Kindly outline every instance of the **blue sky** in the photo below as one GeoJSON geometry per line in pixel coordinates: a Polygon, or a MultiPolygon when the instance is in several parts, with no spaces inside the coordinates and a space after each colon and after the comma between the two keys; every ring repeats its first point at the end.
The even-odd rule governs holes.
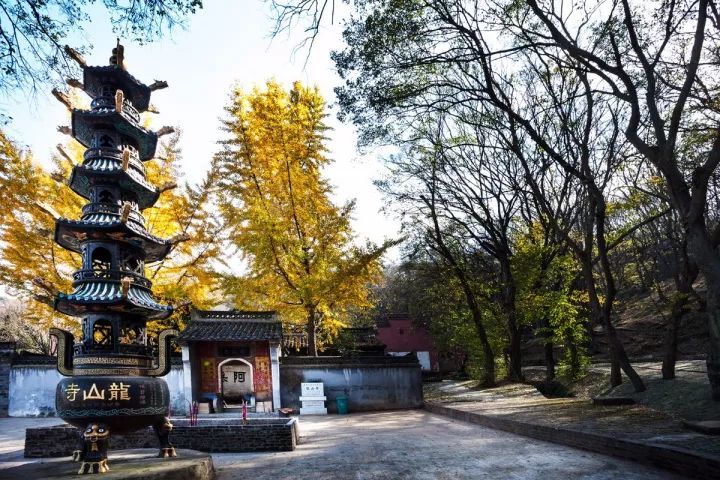
{"type": "MultiPolygon", "coordinates": [[[[153,129],[169,124],[182,129],[183,169],[187,180],[194,182],[202,177],[221,138],[220,119],[234,84],[249,89],[272,78],[287,85],[296,80],[318,86],[330,105],[328,123],[333,129],[329,146],[335,163],[324,172],[335,187],[335,201],[342,202],[356,197],[357,203],[354,225],[359,242],[368,239],[376,242],[398,235],[398,222],[379,213],[384,201],[371,182],[382,175],[382,167],[378,151],[360,155],[356,149],[356,136],[352,126],[340,124],[335,115],[333,88],[340,83],[328,54],[331,50],[342,46],[341,25],[327,26],[318,40],[306,65],[304,51],[293,58],[292,51],[301,38],[299,30],[294,37],[268,38],[272,28],[270,5],[259,0],[227,1],[208,1],[203,9],[190,18],[186,30],[178,30],[160,41],[142,46],[124,40],[127,69],[135,76],[148,84],[155,79],[168,81],[170,88],[153,93],[153,102],[160,111],[153,121],[153,129]]],[[[17,142],[32,149],[39,161],[46,162],[56,144],[65,140],[56,130],[57,125],[68,124],[65,108],[48,93],[43,91],[32,101],[20,96],[7,103],[9,114],[15,119],[5,128],[17,142]]],[[[93,48],[86,58],[89,64],[106,64],[116,39],[100,9],[95,7],[92,21],[81,34],[93,48]]]]}

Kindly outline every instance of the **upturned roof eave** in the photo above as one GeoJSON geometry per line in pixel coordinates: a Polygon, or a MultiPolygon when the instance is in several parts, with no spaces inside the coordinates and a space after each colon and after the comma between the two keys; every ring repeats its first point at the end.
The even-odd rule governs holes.
{"type": "Polygon", "coordinates": [[[119,240],[116,238],[98,238],[95,240],[111,240],[124,242],[144,250],[146,255],[145,262],[155,262],[163,259],[169,254],[172,244],[167,240],[161,239],[150,234],[145,230],[129,228],[128,223],[119,222],[115,222],[107,224],[101,224],[79,220],[72,220],[61,218],[56,221],[54,239],[57,244],[70,251],[77,253],[81,253],[80,240],[72,242],[65,238],[62,233],[65,228],[69,232],[87,233],[88,232],[98,232],[105,235],[115,233],[121,233],[129,235],[136,235],[141,238],[142,245],[135,244],[131,239],[119,240]],[[153,244],[156,248],[149,248],[146,244],[153,244]]]}
{"type": "Polygon", "coordinates": [[[86,148],[91,148],[90,142],[81,133],[81,131],[78,127],[78,121],[88,122],[93,121],[98,122],[105,121],[113,125],[117,132],[133,137],[139,145],[138,152],[140,160],[144,161],[152,159],[154,157],[157,144],[157,135],[153,132],[147,130],[131,121],[122,114],[114,110],[102,111],[98,111],[79,109],[73,109],[71,115],[72,136],[86,148]]]}
{"type": "Polygon", "coordinates": [[[147,110],[150,103],[151,91],[149,87],[125,70],[115,65],[106,65],[104,66],[85,66],[83,69],[83,83],[85,87],[85,91],[91,95],[98,96],[100,92],[95,91],[96,87],[100,87],[98,79],[101,75],[110,75],[116,77],[117,82],[121,84],[123,90],[132,100],[133,105],[138,111],[142,112],[147,110]]]}
{"type": "Polygon", "coordinates": [[[134,286],[130,286],[126,295],[122,295],[119,282],[109,281],[95,281],[80,282],[71,294],[59,293],[54,300],[54,306],[57,311],[73,316],[80,316],[90,313],[127,313],[140,314],[152,319],[164,319],[171,315],[173,311],[172,306],[159,304],[154,298],[150,290],[134,286]],[[123,307],[118,311],[111,311],[116,307],[123,307]]]}
{"type": "Polygon", "coordinates": [[[89,191],[85,190],[80,178],[84,178],[103,177],[108,178],[116,177],[119,181],[126,181],[122,188],[132,191],[138,196],[138,207],[142,210],[153,206],[159,198],[160,194],[159,190],[146,181],[142,182],[126,171],[121,169],[101,171],[89,168],[84,165],[76,165],[73,169],[69,180],[68,185],[73,191],[82,197],[89,200],[90,196],[89,191]]]}

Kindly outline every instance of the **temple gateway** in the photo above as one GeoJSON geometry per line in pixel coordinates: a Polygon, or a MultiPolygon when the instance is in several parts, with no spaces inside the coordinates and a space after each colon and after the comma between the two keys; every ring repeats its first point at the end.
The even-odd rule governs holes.
{"type": "Polygon", "coordinates": [[[282,326],[276,312],[257,312],[230,310],[194,310],[190,322],[179,338],[182,351],[184,396],[188,401],[197,402],[202,411],[222,412],[242,407],[243,401],[255,412],[271,412],[280,408],[280,376],[279,361],[282,336],[282,326]]]}

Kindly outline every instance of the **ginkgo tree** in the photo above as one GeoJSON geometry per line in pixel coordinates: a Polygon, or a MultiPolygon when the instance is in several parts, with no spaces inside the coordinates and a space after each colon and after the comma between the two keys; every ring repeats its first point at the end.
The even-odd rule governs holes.
{"type": "MultiPolygon", "coordinates": [[[[5,133],[0,132],[0,195],[4,201],[3,219],[0,223],[0,282],[11,296],[26,299],[24,315],[27,320],[45,329],[54,324],[77,331],[77,323],[54,311],[53,302],[56,292],[71,292],[72,273],[81,266],[80,257],[56,245],[53,239],[56,217],[79,218],[84,200],[69,188],[66,182],[74,165],[82,161],[83,148],[73,140],[58,146],[57,154],[53,156],[52,171],[45,170],[29,151],[22,151],[5,133]]],[[[208,185],[210,177],[196,186],[186,183],[163,192],[157,204],[143,212],[149,232],[162,238],[174,238],[171,254],[160,262],[147,265],[145,274],[153,283],[153,292],[160,301],[176,306],[175,313],[168,319],[148,324],[150,332],[170,326],[182,328],[191,304],[204,309],[215,303],[218,284],[215,268],[223,264],[216,241],[222,228],[210,205],[211,200],[208,185]]],[[[147,163],[148,180],[157,186],[179,184],[179,172],[180,152],[178,148],[179,133],[160,145],[156,160],[147,163]]]]}
{"type": "MultiPolygon", "coordinates": [[[[0,132],[0,196],[3,200],[3,217],[0,223],[0,282],[11,295],[33,300],[25,303],[24,315],[28,321],[46,328],[52,325],[64,325],[68,319],[54,312],[52,306],[54,292],[71,290],[72,271],[80,267],[80,258],[56,245],[53,240],[54,216],[64,216],[70,218],[77,215],[83,203],[81,198],[73,193],[65,184],[57,181],[34,160],[31,152],[24,152],[2,132],[0,132]]],[[[53,160],[56,178],[69,174],[70,165],[66,157],[57,154],[53,160]]]]}
{"type": "MultiPolygon", "coordinates": [[[[224,265],[222,251],[223,225],[215,210],[211,187],[214,175],[210,171],[196,187],[186,182],[177,188],[165,191],[153,208],[148,209],[143,212],[148,230],[153,234],[162,238],[177,239],[167,257],[157,263],[147,265],[145,274],[153,283],[153,293],[160,299],[175,306],[176,310],[173,316],[161,323],[153,322],[148,324],[149,331],[159,331],[166,327],[183,328],[191,306],[195,308],[210,308],[219,302],[219,277],[215,271],[224,265]]],[[[181,157],[178,145],[180,137],[176,134],[160,147],[156,160],[148,164],[148,180],[157,186],[178,182],[182,176],[179,167],[181,157]]]]}
{"type": "Polygon", "coordinates": [[[287,91],[278,82],[271,81],[247,94],[239,89],[233,90],[225,126],[229,136],[214,163],[220,209],[228,230],[227,237],[244,261],[245,274],[225,276],[225,289],[239,307],[276,309],[286,323],[306,324],[309,354],[313,355],[337,334],[347,320],[350,310],[370,306],[368,286],[379,279],[381,255],[396,241],[387,241],[381,246],[356,244],[351,225],[354,201],[338,206],[331,201],[332,188],[321,172],[330,162],[326,145],[325,103],[317,89],[304,86],[297,82],[287,91]]]}

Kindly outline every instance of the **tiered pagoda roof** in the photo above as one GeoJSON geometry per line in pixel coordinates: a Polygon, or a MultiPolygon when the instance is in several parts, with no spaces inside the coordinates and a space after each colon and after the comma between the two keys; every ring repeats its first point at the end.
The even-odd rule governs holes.
{"type": "Polygon", "coordinates": [[[123,294],[120,282],[99,280],[94,282],[80,282],[73,292],[69,294],[59,294],[55,302],[55,308],[61,312],[73,316],[81,316],[89,313],[111,311],[141,315],[149,319],[158,319],[167,318],[172,312],[172,307],[161,304],[155,300],[150,290],[145,288],[132,286],[128,289],[127,294],[123,294]]]}
{"type": "Polygon", "coordinates": [[[85,153],[83,164],[74,167],[69,183],[70,187],[77,193],[86,199],[90,199],[92,180],[100,178],[116,183],[124,189],[130,191],[137,195],[139,208],[144,209],[153,205],[159,198],[159,191],[156,187],[149,183],[145,176],[145,168],[141,161],[130,155],[127,169],[123,169],[122,153],[114,149],[89,148],[85,153]]]}
{"type": "Polygon", "coordinates": [[[102,96],[102,89],[105,78],[109,77],[113,78],[118,88],[122,90],[138,111],[143,112],[147,110],[149,106],[151,91],[150,87],[144,84],[129,73],[122,67],[115,64],[103,66],[87,66],[83,68],[83,84],[85,92],[92,97],[95,98],[102,96]]]}
{"type": "Polygon", "coordinates": [[[144,251],[146,256],[145,261],[150,262],[156,262],[166,257],[171,247],[171,243],[167,240],[161,239],[149,233],[135,221],[122,222],[119,213],[109,213],[107,214],[92,214],[80,220],[59,219],[56,224],[55,241],[60,245],[69,250],[77,253],[81,252],[83,242],[89,239],[110,239],[114,241],[127,243],[144,251]]]}
{"type": "Polygon", "coordinates": [[[157,135],[139,125],[139,113],[130,105],[124,104],[120,112],[116,111],[114,106],[110,107],[101,106],[88,110],[74,109],[72,113],[72,136],[87,148],[92,148],[93,136],[97,128],[111,126],[120,133],[134,140],[137,144],[138,153],[141,160],[149,160],[153,158],[157,144],[157,135]]]}
{"type": "Polygon", "coordinates": [[[141,274],[145,263],[162,260],[170,252],[171,242],[154,236],[147,231],[141,210],[153,206],[159,197],[160,190],[147,181],[144,162],[154,157],[159,134],[142,127],[140,113],[150,109],[150,96],[153,89],[166,86],[165,82],[157,82],[152,86],[144,85],[123,68],[122,47],[119,43],[108,66],[87,66],[82,60],[83,76],[82,88],[92,99],[90,110],[72,109],[72,136],[87,148],[83,163],[74,167],[69,183],[71,190],[90,201],[83,208],[81,219],[60,219],[56,222],[55,239],[58,244],[69,250],[83,255],[83,269],[75,273],[74,291],[57,295],[55,306],[58,311],[79,317],[89,313],[120,313],[151,319],[168,317],[173,308],[160,304],[152,295],[150,282],[141,274]],[[107,264],[98,269],[91,252],[102,247],[107,264]],[[134,263],[128,263],[129,256],[134,263]]]}

